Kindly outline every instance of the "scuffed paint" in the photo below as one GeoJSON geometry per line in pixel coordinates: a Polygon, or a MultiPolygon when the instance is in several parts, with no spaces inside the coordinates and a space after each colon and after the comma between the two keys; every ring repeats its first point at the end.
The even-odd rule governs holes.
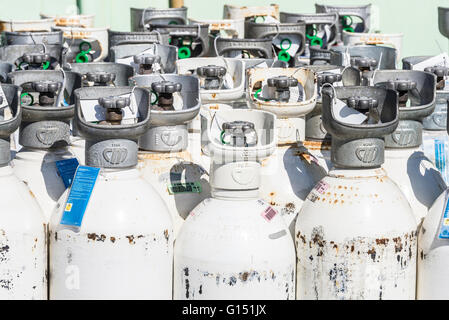
{"type": "Polygon", "coordinates": [[[177,297],[184,299],[191,299],[200,298],[199,296],[204,295],[204,299],[217,299],[216,292],[222,292],[226,291],[232,297],[231,290],[240,291],[246,291],[248,294],[247,299],[252,299],[255,297],[249,293],[261,290],[270,290],[271,294],[279,299],[290,300],[295,298],[295,292],[294,265],[290,265],[286,270],[248,270],[234,273],[212,272],[206,271],[190,266],[185,266],[182,270],[182,275],[179,280],[184,284],[185,291],[183,297],[177,297]]]}
{"type": "Polygon", "coordinates": [[[322,226],[314,227],[310,234],[306,234],[300,231],[296,232],[297,260],[297,267],[298,299],[390,299],[395,298],[414,299],[416,270],[416,260],[417,234],[416,230],[411,230],[407,233],[395,235],[390,234],[375,238],[367,237],[346,238],[342,243],[328,238],[322,226]]]}

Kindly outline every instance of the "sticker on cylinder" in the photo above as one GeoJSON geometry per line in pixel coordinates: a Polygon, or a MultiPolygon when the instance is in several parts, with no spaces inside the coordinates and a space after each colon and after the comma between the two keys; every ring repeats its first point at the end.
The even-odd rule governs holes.
{"type": "Polygon", "coordinates": [[[182,183],[180,182],[169,184],[168,187],[169,194],[188,193],[201,193],[202,190],[201,183],[196,181],[197,182],[190,182],[182,183]]]}

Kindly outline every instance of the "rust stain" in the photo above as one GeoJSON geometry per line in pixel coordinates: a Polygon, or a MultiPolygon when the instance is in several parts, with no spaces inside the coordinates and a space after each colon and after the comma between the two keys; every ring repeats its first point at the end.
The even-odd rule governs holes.
{"type": "Polygon", "coordinates": [[[132,235],[128,236],[125,237],[128,238],[129,244],[135,244],[134,240],[134,236],[132,235]]]}

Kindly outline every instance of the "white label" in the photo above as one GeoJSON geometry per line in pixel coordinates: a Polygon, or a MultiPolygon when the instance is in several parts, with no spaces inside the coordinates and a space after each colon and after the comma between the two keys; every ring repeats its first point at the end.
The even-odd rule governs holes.
{"type": "Polygon", "coordinates": [[[413,66],[413,70],[424,71],[424,69],[428,67],[439,66],[448,66],[449,61],[449,57],[447,53],[443,53],[425,60],[413,66]]]}
{"type": "Polygon", "coordinates": [[[333,113],[335,117],[336,120],[343,123],[352,124],[362,124],[367,118],[367,116],[354,109],[347,106],[342,100],[336,99],[334,100],[333,109],[333,113]]]}
{"type": "MultiPolygon", "coordinates": [[[[106,109],[101,106],[98,102],[98,99],[94,99],[90,100],[80,100],[81,107],[84,117],[87,122],[93,122],[102,121],[106,119],[106,109]]],[[[124,94],[119,96],[122,97],[130,97],[130,106],[128,106],[122,109],[123,113],[122,124],[131,124],[135,123],[135,119],[139,117],[139,113],[134,95],[130,96],[130,94],[124,94]]]]}

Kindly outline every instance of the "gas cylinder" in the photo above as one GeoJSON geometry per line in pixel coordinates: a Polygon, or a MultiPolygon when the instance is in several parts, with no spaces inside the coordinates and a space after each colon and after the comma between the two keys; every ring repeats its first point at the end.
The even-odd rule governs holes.
{"type": "Polygon", "coordinates": [[[435,108],[432,114],[423,119],[423,139],[422,148],[424,153],[433,163],[440,172],[446,184],[449,182],[449,169],[446,164],[446,160],[449,155],[449,138],[446,130],[447,118],[447,101],[449,97],[449,89],[446,84],[449,69],[443,65],[437,65],[437,61],[435,61],[435,57],[429,56],[412,56],[403,59],[403,69],[410,70],[419,70],[433,73],[437,76],[436,87],[435,108]],[[430,65],[426,60],[431,61],[430,65]]]}
{"type": "Polygon", "coordinates": [[[10,151],[9,137],[19,126],[21,120],[22,112],[20,105],[20,87],[8,84],[2,84],[0,88],[4,94],[0,98],[1,111],[0,132],[0,185],[2,189],[0,193],[0,201],[2,205],[0,220],[0,299],[47,299],[47,246],[46,241],[47,231],[44,217],[41,210],[32,193],[26,185],[16,177],[9,163],[11,158],[10,151]],[[7,119],[5,110],[8,107],[12,117],[7,119]]]}
{"type": "MultiPolygon", "coordinates": [[[[111,49],[116,46],[125,45],[150,44],[159,44],[168,45],[169,39],[169,33],[163,30],[151,32],[146,31],[142,31],[128,32],[108,30],[109,43],[109,47],[110,51],[109,55],[111,55],[111,49]]],[[[108,56],[109,61],[114,62],[110,58],[110,56],[108,56]]]]}
{"type": "Polygon", "coordinates": [[[397,94],[391,89],[369,87],[324,87],[322,91],[323,122],[326,129],[332,136],[331,156],[334,167],[310,192],[299,213],[296,223],[297,273],[296,299],[415,299],[417,226],[411,207],[402,192],[381,167],[384,157],[384,136],[392,133],[398,124],[397,94]],[[347,116],[340,117],[343,107],[347,116]]]}
{"type": "Polygon", "coordinates": [[[343,38],[342,35],[343,31],[354,32],[367,33],[370,29],[371,8],[371,4],[358,6],[337,6],[329,5],[315,4],[316,13],[330,13],[335,12],[339,14],[338,29],[337,38],[338,43],[342,43],[343,38]]]}
{"type": "Polygon", "coordinates": [[[418,223],[425,217],[429,208],[440,194],[446,189],[446,185],[439,172],[432,163],[424,154],[421,149],[422,139],[422,119],[430,115],[434,109],[435,97],[435,75],[423,71],[401,70],[379,70],[374,73],[372,79],[374,85],[386,87],[396,90],[399,96],[399,125],[395,131],[385,137],[385,162],[383,166],[389,176],[401,189],[410,203],[418,223]]]}
{"type": "MultiPolygon", "coordinates": [[[[167,205],[173,220],[175,239],[184,220],[193,208],[210,195],[209,186],[208,168],[195,161],[193,155],[193,148],[188,137],[188,124],[198,113],[200,109],[199,81],[197,77],[181,75],[166,75],[162,76],[156,75],[141,75],[133,77],[131,81],[140,87],[144,87],[151,90],[150,121],[150,128],[139,140],[139,169],[146,180],[152,184],[167,205]]],[[[195,147],[200,151],[199,140],[195,147]]]]}
{"type": "Polygon", "coordinates": [[[63,35],[61,31],[43,32],[34,32],[30,31],[24,32],[4,32],[5,45],[0,47],[0,61],[7,62],[13,64],[14,66],[12,71],[19,70],[53,70],[59,68],[61,64],[61,54],[63,39],[63,35]]]}
{"type": "Polygon", "coordinates": [[[284,23],[293,23],[298,21],[302,21],[306,24],[305,35],[305,46],[303,56],[306,59],[310,59],[310,47],[322,49],[329,49],[337,42],[337,36],[338,14],[334,12],[324,13],[301,14],[284,12],[280,12],[280,21],[284,23]]]}
{"type": "Polygon", "coordinates": [[[169,32],[169,44],[177,47],[178,58],[181,59],[206,56],[209,51],[209,24],[203,24],[182,25],[174,24],[151,23],[149,25],[149,31],[158,31],[160,30],[169,32]]]}
{"type": "Polygon", "coordinates": [[[265,59],[272,59],[273,57],[272,41],[268,38],[253,39],[241,38],[230,38],[216,37],[214,42],[215,52],[214,56],[222,56],[232,58],[237,58],[250,59],[254,58],[265,59]]]}
{"type": "Polygon", "coordinates": [[[211,187],[211,198],[206,199],[193,209],[184,223],[176,241],[174,263],[174,299],[294,299],[295,256],[294,251],[294,244],[284,221],[274,208],[259,198],[261,160],[273,153],[276,147],[274,130],[275,116],[267,112],[255,110],[219,110],[215,115],[224,122],[219,123],[212,119],[207,119],[207,133],[211,155],[210,179],[211,187]]]}
{"type": "Polygon", "coordinates": [[[304,22],[299,20],[294,22],[282,23],[275,19],[266,19],[260,22],[258,17],[250,17],[245,20],[245,38],[250,39],[260,39],[267,38],[272,40],[272,49],[275,53],[277,58],[282,61],[286,61],[290,67],[299,65],[301,55],[302,55],[305,49],[306,27],[304,22]]]}
{"type": "Polygon", "coordinates": [[[81,86],[81,75],[72,72],[31,70],[13,72],[9,74],[11,82],[16,85],[21,86],[23,90],[20,101],[23,111],[22,120],[19,131],[19,143],[22,147],[16,154],[13,164],[14,172],[18,178],[25,182],[34,194],[48,222],[48,220],[57,201],[66,188],[56,166],[56,161],[74,158],[76,157],[69,151],[70,137],[70,121],[74,114],[74,100],[73,91],[81,86]]]}
{"type": "MultiPolygon", "coordinates": [[[[146,89],[125,87],[91,87],[78,89],[75,93],[76,97],[76,115],[77,127],[86,140],[86,167],[78,167],[71,187],[59,200],[51,219],[50,228],[50,299],[172,299],[172,268],[173,250],[172,223],[167,207],[154,189],[142,178],[140,173],[136,168],[137,162],[138,138],[148,130],[150,115],[148,106],[150,102],[149,93],[146,89]],[[87,176],[95,182],[87,199],[84,195],[77,198],[72,196],[80,169],[89,170],[97,169],[97,177],[87,176]],[[83,115],[84,103],[96,102],[105,111],[98,124],[86,120],[83,115]],[[128,108],[133,109],[137,118],[136,123],[122,124],[128,108]],[[76,213],[81,214],[81,219],[71,219],[76,213]]],[[[78,185],[75,191],[75,197],[80,191],[78,185]]]]}
{"type": "MultiPolygon", "coordinates": [[[[205,116],[212,116],[214,112],[222,109],[231,110],[234,108],[247,108],[244,89],[245,83],[245,63],[237,59],[219,57],[213,58],[195,58],[179,60],[176,63],[178,73],[186,75],[196,75],[200,80],[201,107],[205,116]]],[[[199,113],[193,121],[189,123],[189,144],[192,145],[192,155],[195,161],[202,164],[205,168],[210,168],[210,159],[207,150],[201,150],[201,139],[200,134],[201,128],[199,113]]]]}
{"type": "Polygon", "coordinates": [[[308,153],[312,156],[311,161],[317,161],[327,172],[331,166],[331,156],[330,152],[331,146],[331,138],[324,128],[322,121],[322,109],[321,88],[324,86],[355,86],[361,84],[360,74],[357,69],[349,66],[347,67],[343,67],[328,65],[312,65],[304,67],[317,73],[317,83],[318,87],[317,96],[317,102],[312,112],[306,115],[305,135],[306,139],[302,142],[308,153]]]}
{"type": "Polygon", "coordinates": [[[134,69],[135,74],[169,73],[175,73],[175,63],[177,59],[177,49],[175,46],[150,43],[144,41],[140,43],[130,44],[118,44],[110,48],[110,59],[111,61],[132,66],[134,69]]]}
{"type": "Polygon", "coordinates": [[[216,37],[231,38],[244,38],[245,18],[231,19],[210,19],[200,20],[189,18],[190,24],[209,24],[209,51],[208,56],[216,56],[215,51],[214,42],[216,37]]]}
{"type": "Polygon", "coordinates": [[[138,8],[134,8],[130,7],[131,31],[135,32],[148,31],[149,26],[152,24],[166,24],[185,25],[188,23],[187,16],[188,7],[174,8],[166,8],[166,9],[150,7],[142,9],[138,8]]]}
{"type": "Polygon", "coordinates": [[[64,65],[67,63],[76,63],[99,62],[104,60],[107,58],[109,50],[108,35],[108,28],[89,28],[69,26],[57,26],[52,28],[52,30],[63,32],[64,42],[64,49],[61,54],[61,58],[64,65]]]}
{"type": "MultiPolygon", "coordinates": [[[[128,86],[129,78],[133,76],[134,70],[131,66],[119,63],[105,62],[93,62],[89,63],[67,63],[64,67],[65,70],[75,72],[82,75],[83,86],[128,86]]],[[[81,164],[84,164],[85,144],[85,139],[79,136],[75,126],[73,126],[74,122],[72,120],[72,128],[71,143],[69,149],[74,154],[81,164]]]]}
{"type": "Polygon", "coordinates": [[[271,68],[267,69],[253,68],[248,71],[248,87],[247,92],[250,108],[263,110],[274,113],[277,117],[276,123],[277,133],[277,147],[275,153],[261,162],[261,177],[260,194],[262,198],[273,206],[285,219],[292,233],[294,232],[294,220],[308,194],[317,182],[326,175],[326,169],[310,159],[308,152],[303,147],[300,142],[305,140],[305,115],[314,109],[317,98],[316,74],[312,71],[307,69],[281,68],[271,68]]]}

